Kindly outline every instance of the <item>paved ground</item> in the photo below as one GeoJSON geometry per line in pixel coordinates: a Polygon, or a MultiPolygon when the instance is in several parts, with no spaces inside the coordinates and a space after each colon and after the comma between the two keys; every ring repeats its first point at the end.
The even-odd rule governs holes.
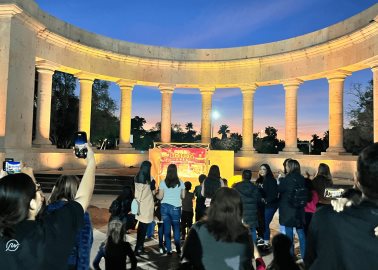
{"type": "MultiPolygon", "coordinates": [[[[117,196],[107,195],[94,195],[91,202],[91,206],[89,210],[91,214],[92,220],[94,227],[94,241],[91,254],[91,263],[98,251],[99,244],[106,239],[107,221],[109,217],[108,208],[112,201],[117,196]]],[[[138,258],[138,269],[177,269],[179,261],[179,256],[174,252],[172,256],[163,255],[159,254],[157,235],[155,235],[155,239],[149,240],[145,242],[145,247],[146,253],[139,257],[138,258]]],[[[272,233],[273,235],[277,233],[279,228],[277,214],[274,218],[272,226],[272,233]]],[[[126,236],[133,247],[136,241],[136,232],[131,230],[131,233],[126,236]]],[[[264,257],[264,261],[268,264],[271,260],[271,255],[270,255],[264,257]]],[[[103,270],[104,268],[104,260],[102,260],[100,265],[103,270]]],[[[128,263],[128,268],[131,266],[128,263]]]]}

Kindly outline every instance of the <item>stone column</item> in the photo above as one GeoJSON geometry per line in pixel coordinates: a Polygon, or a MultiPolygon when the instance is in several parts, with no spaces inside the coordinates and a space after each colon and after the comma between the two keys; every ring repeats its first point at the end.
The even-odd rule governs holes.
{"type": "Polygon", "coordinates": [[[79,119],[78,130],[81,131],[85,131],[87,134],[87,138],[90,142],[91,116],[92,91],[92,90],[94,79],[92,76],[82,73],[81,74],[77,74],[76,76],[79,80],[80,84],[80,89],[79,112],[79,119]]]}
{"type": "Polygon", "coordinates": [[[36,124],[36,131],[35,138],[33,142],[33,146],[38,147],[44,148],[49,147],[53,147],[49,139],[50,131],[51,104],[52,90],[52,77],[57,67],[51,63],[47,61],[43,60],[38,62],[36,66],[38,74],[38,94],[37,101],[36,124]]]}
{"type": "Polygon", "coordinates": [[[302,82],[302,81],[298,79],[295,79],[284,82],[283,84],[285,91],[285,147],[282,152],[289,153],[299,153],[299,150],[297,146],[297,94],[299,86],[302,82]]]}
{"type": "Polygon", "coordinates": [[[201,142],[203,143],[210,144],[211,142],[212,117],[212,96],[215,90],[215,88],[211,87],[202,87],[204,88],[200,88],[200,90],[202,97],[202,107],[201,128],[201,142]]]}
{"type": "Polygon", "coordinates": [[[329,87],[329,148],[325,151],[329,154],[341,154],[346,152],[343,146],[343,104],[344,82],[345,78],[351,74],[350,72],[343,71],[339,71],[327,76],[329,87]]]}
{"type": "Polygon", "coordinates": [[[374,142],[378,142],[378,62],[376,65],[372,66],[373,78],[373,122],[373,126],[374,142]]]}
{"type": "Polygon", "coordinates": [[[120,128],[120,133],[119,150],[128,150],[132,148],[132,146],[130,143],[131,125],[132,103],[132,91],[135,83],[130,81],[124,80],[120,80],[118,83],[120,87],[121,93],[120,128]]]}
{"type": "Polygon", "coordinates": [[[253,117],[254,111],[254,94],[257,88],[257,84],[252,84],[250,85],[245,85],[240,87],[243,97],[243,110],[242,133],[242,148],[239,153],[243,156],[248,156],[255,152],[253,145],[253,125],[254,115],[253,117]]]}
{"type": "Polygon", "coordinates": [[[161,142],[164,143],[170,143],[171,141],[171,122],[172,100],[172,95],[174,90],[174,86],[172,85],[160,85],[159,87],[162,95],[161,114],[161,142]]]}

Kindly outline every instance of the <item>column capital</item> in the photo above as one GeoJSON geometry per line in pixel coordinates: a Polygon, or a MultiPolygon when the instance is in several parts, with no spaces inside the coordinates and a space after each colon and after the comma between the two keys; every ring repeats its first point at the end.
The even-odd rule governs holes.
{"type": "Polygon", "coordinates": [[[254,93],[258,87],[259,86],[255,83],[251,83],[253,84],[240,84],[239,87],[241,91],[242,94],[249,93],[254,93]]]}
{"type": "Polygon", "coordinates": [[[290,79],[282,81],[282,86],[283,84],[284,88],[295,87],[299,87],[303,82],[303,80],[296,78],[292,79],[290,79]]]}
{"type": "Polygon", "coordinates": [[[201,94],[202,95],[210,95],[214,94],[214,93],[216,89],[214,86],[200,86],[198,87],[201,94]]]}
{"type": "Polygon", "coordinates": [[[78,78],[81,81],[93,82],[96,78],[94,74],[84,72],[80,72],[73,75],[78,78]]]}
{"type": "Polygon", "coordinates": [[[46,60],[40,60],[36,62],[36,64],[37,72],[39,73],[54,74],[55,70],[59,67],[59,65],[53,62],[46,60]]]}
{"type": "Polygon", "coordinates": [[[167,93],[172,94],[175,88],[175,85],[173,84],[159,84],[159,86],[158,86],[160,90],[160,91],[162,94],[167,93]]]}
{"type": "Polygon", "coordinates": [[[369,65],[372,71],[374,72],[378,71],[378,61],[376,61],[369,64],[369,65]]]}
{"type": "Polygon", "coordinates": [[[138,83],[134,80],[121,79],[115,82],[119,85],[119,87],[122,89],[129,89],[133,90],[133,87],[138,83]]]}
{"type": "Polygon", "coordinates": [[[352,73],[352,72],[344,70],[337,70],[337,71],[330,73],[325,77],[329,80],[327,81],[344,81],[346,77],[350,76],[352,73]]]}

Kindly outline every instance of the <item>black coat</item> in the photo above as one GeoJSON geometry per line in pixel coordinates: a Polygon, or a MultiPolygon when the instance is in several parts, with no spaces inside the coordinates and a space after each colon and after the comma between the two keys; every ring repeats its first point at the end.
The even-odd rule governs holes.
{"type": "Polygon", "coordinates": [[[276,208],[278,204],[278,187],[276,179],[275,179],[271,177],[265,177],[263,181],[263,189],[265,196],[264,195],[265,201],[266,203],[265,208],[276,208]]]}
{"type": "Polygon", "coordinates": [[[247,180],[242,180],[244,181],[239,182],[234,185],[234,189],[238,191],[241,197],[241,198],[243,205],[243,221],[251,227],[255,228],[258,226],[257,209],[257,205],[261,200],[261,194],[257,186],[255,185],[251,182],[247,180]]]}
{"type": "Polygon", "coordinates": [[[305,187],[305,180],[303,176],[297,173],[290,173],[284,178],[280,182],[278,189],[280,199],[279,200],[279,223],[284,226],[289,227],[296,227],[298,228],[304,226],[304,217],[305,215],[304,208],[296,208],[291,205],[290,200],[294,190],[297,185],[302,186],[300,187],[305,187]],[[296,184],[294,180],[296,180],[296,184]]]}

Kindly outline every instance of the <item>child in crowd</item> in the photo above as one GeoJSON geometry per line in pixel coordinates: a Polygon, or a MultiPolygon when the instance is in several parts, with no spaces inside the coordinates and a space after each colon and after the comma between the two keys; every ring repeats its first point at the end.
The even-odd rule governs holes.
{"type": "Polygon", "coordinates": [[[186,233],[186,229],[189,231],[192,226],[193,216],[193,204],[194,194],[190,191],[192,187],[192,183],[188,181],[184,183],[185,187],[185,197],[182,201],[182,206],[181,227],[181,239],[185,241],[186,233]]]}
{"type": "Polygon", "coordinates": [[[121,220],[117,219],[114,219],[109,222],[108,227],[107,237],[106,241],[101,244],[98,252],[93,262],[93,266],[95,270],[101,270],[99,264],[103,256],[105,259],[105,269],[109,270],[122,269],[126,269],[126,257],[128,256],[131,262],[131,269],[136,269],[137,265],[137,260],[135,255],[131,247],[130,243],[127,242],[126,238],[125,227],[121,220]]]}

